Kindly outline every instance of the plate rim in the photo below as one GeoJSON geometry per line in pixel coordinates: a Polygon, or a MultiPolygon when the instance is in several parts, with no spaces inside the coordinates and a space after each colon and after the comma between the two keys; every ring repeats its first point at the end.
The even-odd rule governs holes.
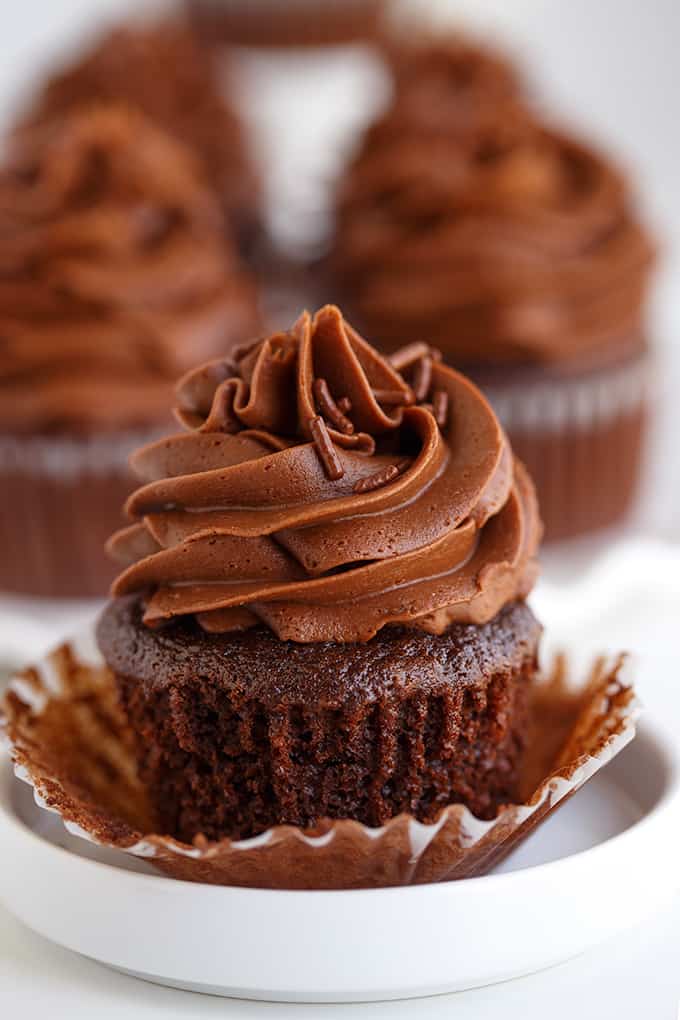
{"type": "MultiPolygon", "coordinates": [[[[680,740],[674,738],[670,728],[645,714],[636,724],[636,735],[622,754],[631,753],[639,743],[651,743],[663,761],[664,786],[652,807],[625,829],[591,847],[571,853],[553,860],[527,866],[517,870],[439,882],[373,888],[316,890],[266,889],[242,886],[216,885],[174,878],[158,873],[135,871],[118,867],[113,863],[79,855],[42,837],[19,817],[11,802],[11,793],[15,783],[25,783],[29,788],[39,809],[58,818],[65,831],[70,832],[58,812],[39,802],[35,796],[36,792],[30,780],[17,774],[11,755],[0,751],[0,833],[5,825],[19,832],[19,837],[35,841],[46,850],[72,859],[77,857],[83,866],[93,866],[94,871],[104,869],[102,873],[117,874],[122,882],[127,880],[168,884],[192,890],[210,889],[213,895],[237,894],[258,899],[301,897],[310,900],[346,898],[378,899],[396,895],[422,895],[425,890],[439,890],[455,887],[463,894],[464,890],[501,883],[507,885],[548,869],[557,870],[570,867],[579,867],[586,856],[614,851],[622,841],[643,837],[650,826],[660,825],[675,810],[680,827],[680,740]]],[[[101,845],[76,833],[76,837],[93,846],[101,845]]]]}

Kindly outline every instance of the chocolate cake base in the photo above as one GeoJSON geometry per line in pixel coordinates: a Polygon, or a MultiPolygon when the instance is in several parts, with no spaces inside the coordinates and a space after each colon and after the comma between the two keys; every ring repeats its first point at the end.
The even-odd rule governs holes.
{"type": "Polygon", "coordinates": [[[211,839],[252,837],[276,824],[288,823],[312,829],[322,818],[351,818],[375,827],[403,811],[429,822],[449,803],[462,802],[479,817],[492,818],[500,804],[513,801],[528,724],[528,696],[535,670],[540,627],[525,603],[513,604],[484,626],[454,625],[441,637],[399,627],[386,628],[366,644],[298,644],[280,641],[265,627],[237,634],[206,634],[189,618],[155,632],[143,625],[141,600],[135,597],[113,601],[101,617],[97,630],[100,647],[115,676],[124,708],[137,738],[140,774],[153,799],[160,831],[190,842],[199,834],[211,839]]]}

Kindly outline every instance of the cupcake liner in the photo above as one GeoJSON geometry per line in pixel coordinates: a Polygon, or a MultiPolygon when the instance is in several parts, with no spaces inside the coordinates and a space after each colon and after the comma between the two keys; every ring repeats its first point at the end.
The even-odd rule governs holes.
{"type": "Polygon", "coordinates": [[[32,436],[0,435],[0,479],[3,495],[0,505],[0,541],[3,551],[0,567],[0,589],[45,597],[85,597],[105,594],[116,570],[104,552],[104,542],[123,522],[121,507],[135,484],[128,466],[128,458],[132,450],[164,434],[164,430],[146,429],[99,436],[32,436]]]}
{"type": "Polygon", "coordinates": [[[58,481],[79,478],[84,474],[101,477],[129,471],[128,462],[130,451],[138,448],[142,443],[164,436],[168,430],[146,430],[129,431],[107,435],[76,435],[34,436],[0,435],[0,472],[20,472],[27,476],[41,478],[48,477],[58,481]]]}
{"type": "Polygon", "coordinates": [[[588,376],[559,376],[539,378],[528,381],[512,378],[500,385],[492,384],[485,386],[485,392],[506,428],[521,430],[541,429],[546,432],[559,432],[566,428],[589,429],[633,413],[646,402],[650,392],[652,376],[651,359],[646,353],[634,359],[588,376]]]}
{"type": "Polygon", "coordinates": [[[547,539],[562,539],[612,525],[626,515],[636,496],[643,452],[648,406],[652,380],[651,359],[645,355],[606,370],[601,370],[588,376],[529,379],[511,378],[502,383],[480,384],[507,432],[515,454],[525,463],[535,483],[547,539]]]}
{"type": "Polygon", "coordinates": [[[1,707],[0,730],[7,741],[17,776],[32,785],[38,805],[58,813],[69,831],[92,842],[144,858],[171,877],[207,883],[265,888],[310,889],[362,888],[431,882],[469,877],[487,872],[632,739],[639,708],[632,686],[621,677],[623,657],[595,662],[588,676],[578,687],[569,684],[564,658],[557,659],[549,675],[534,689],[532,735],[522,777],[523,803],[504,807],[492,821],[477,820],[462,804],[446,806],[435,823],[425,825],[405,813],[374,830],[352,820],[326,820],[310,831],[283,824],[249,840],[209,842],[200,836],[190,845],[153,831],[152,808],[136,770],[134,740],[118,702],[114,681],[88,634],[83,640],[63,644],[35,666],[25,669],[11,681],[1,707]]]}

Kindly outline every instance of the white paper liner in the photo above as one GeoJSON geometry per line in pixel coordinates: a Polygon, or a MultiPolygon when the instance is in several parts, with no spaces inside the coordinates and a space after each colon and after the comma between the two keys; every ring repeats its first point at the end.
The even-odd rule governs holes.
{"type": "Polygon", "coordinates": [[[128,460],[131,452],[144,444],[166,436],[169,429],[165,427],[132,430],[100,435],[26,436],[0,434],[0,472],[16,473],[39,477],[46,477],[59,481],[71,481],[86,475],[100,477],[115,474],[129,475],[128,460]]]}
{"type": "Polygon", "coordinates": [[[202,882],[272,888],[355,888],[439,881],[486,873],[560,803],[573,794],[633,738],[639,706],[630,683],[622,678],[623,657],[595,662],[586,680],[576,688],[567,682],[564,660],[558,658],[550,676],[537,686],[534,701],[534,733],[523,780],[528,796],[523,804],[506,806],[493,820],[479,820],[463,805],[449,805],[431,825],[404,814],[375,829],[352,820],[324,821],[312,832],[284,824],[248,840],[212,842],[198,836],[193,846],[150,831],[151,809],[136,773],[133,738],[119,708],[113,680],[88,634],[80,639],[60,646],[37,664],[21,672],[10,683],[0,714],[0,732],[9,747],[17,777],[31,784],[39,807],[58,813],[71,834],[146,859],[173,877],[202,882]]]}
{"type": "Polygon", "coordinates": [[[504,385],[493,384],[484,387],[484,392],[507,431],[558,431],[574,428],[587,430],[634,413],[645,404],[652,391],[653,375],[651,359],[647,354],[617,367],[588,376],[549,378],[528,381],[511,379],[504,385]]]}

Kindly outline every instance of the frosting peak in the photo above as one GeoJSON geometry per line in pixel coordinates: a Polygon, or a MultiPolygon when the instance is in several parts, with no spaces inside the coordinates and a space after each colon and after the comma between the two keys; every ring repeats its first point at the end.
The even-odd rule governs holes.
{"type": "Polygon", "coordinates": [[[137,522],[111,538],[108,550],[127,567],[114,584],[113,595],[147,592],[145,620],[152,627],[179,615],[194,614],[206,630],[239,629],[264,622],[281,638],[302,642],[367,640],[386,624],[401,623],[440,633],[454,620],[480,622],[490,619],[506,603],[526,594],[533,583],[540,526],[532,486],[520,465],[514,462],[506,438],[485,399],[464,377],[444,366],[426,344],[413,344],[387,361],[346,323],[338,309],[330,305],[311,317],[305,312],[288,332],[276,334],[189,373],[179,382],[177,418],[191,431],[147,446],[133,456],[132,467],[145,484],[131,496],[126,509],[137,522]]]}

